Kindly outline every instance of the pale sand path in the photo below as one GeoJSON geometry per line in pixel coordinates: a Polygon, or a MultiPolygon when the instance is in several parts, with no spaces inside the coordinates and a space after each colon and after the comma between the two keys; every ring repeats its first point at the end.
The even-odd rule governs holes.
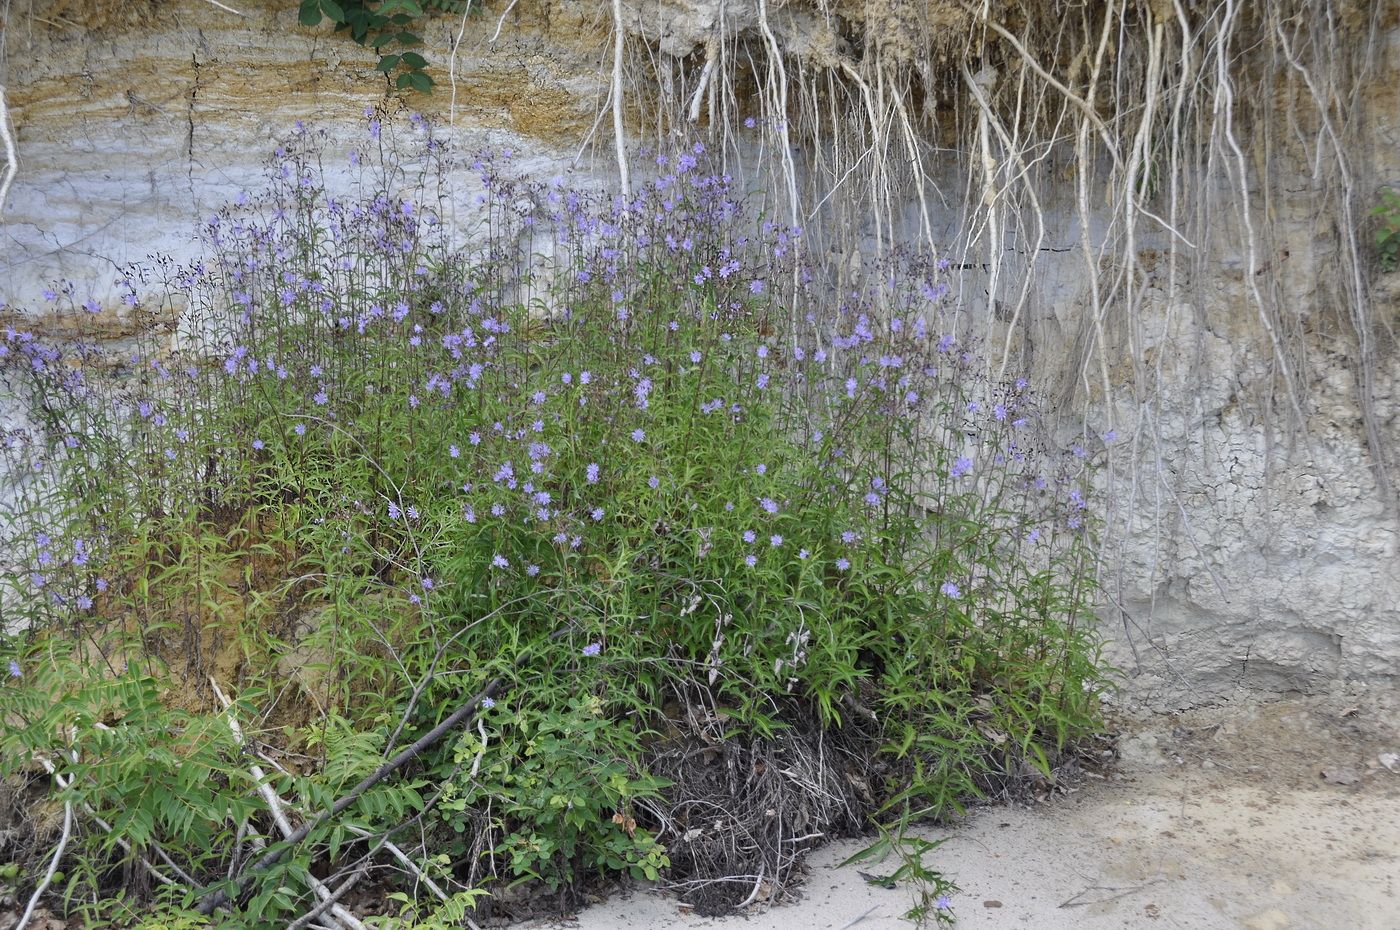
{"type": "MultiPolygon", "coordinates": [[[[947,871],[963,888],[953,901],[963,930],[1157,928],[1218,930],[1400,930],[1400,762],[1393,773],[1380,764],[1381,753],[1400,753],[1400,694],[1376,691],[1259,705],[1248,701],[1128,723],[1116,772],[1106,780],[1085,779],[1072,794],[1029,807],[982,809],[951,830],[927,830],[927,836],[953,836],[930,861],[947,871]]],[[[574,921],[530,927],[567,926],[581,930],[699,928],[718,930],[881,930],[913,927],[899,918],[910,902],[907,891],[873,888],[838,862],[860,846],[846,842],[816,852],[799,901],[717,921],[694,916],[665,895],[642,890],[589,907],[574,921]]]]}

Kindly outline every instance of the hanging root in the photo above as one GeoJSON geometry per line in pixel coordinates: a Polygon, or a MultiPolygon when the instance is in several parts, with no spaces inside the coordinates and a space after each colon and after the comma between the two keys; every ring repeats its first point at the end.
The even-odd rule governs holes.
{"type": "Polygon", "coordinates": [[[803,853],[830,837],[856,834],[864,828],[871,798],[864,779],[879,777],[870,764],[878,743],[857,731],[836,735],[815,725],[792,727],[769,740],[723,738],[721,717],[706,710],[707,695],[693,696],[679,736],[656,749],[648,770],[673,783],[663,801],[648,802],[646,813],[661,826],[658,837],[667,847],[675,875],[684,876],[673,884],[681,899],[702,915],[719,915],[762,901],[779,899],[792,884],[803,853]]]}
{"type": "MultiPolygon", "coordinates": [[[[1238,399],[1264,433],[1268,474],[1275,449],[1309,445],[1310,396],[1319,362],[1342,338],[1353,365],[1361,431],[1381,498],[1396,506],[1397,441],[1377,416],[1378,363],[1395,345],[1394,333],[1371,305],[1372,260],[1363,247],[1367,209],[1381,181],[1372,162],[1356,157],[1361,134],[1359,94],[1374,80],[1384,5],[1358,0],[1205,0],[1098,0],[1072,5],[1023,0],[729,0],[690,58],[651,57],[657,73],[633,80],[689,88],[686,94],[639,95],[660,140],[693,125],[709,133],[726,170],[763,184],[781,203],[769,212],[806,228],[807,245],[840,288],[857,287],[873,258],[909,250],[948,260],[953,325],[999,350],[985,353],[993,378],[1026,372],[1054,389],[1059,428],[1118,432],[1104,555],[1133,535],[1181,533],[1195,545],[1178,458],[1185,427],[1171,411],[1221,375],[1181,340],[1184,321],[1197,332],[1228,333],[1233,353],[1248,370],[1238,399]],[[1310,233],[1290,243],[1278,215],[1332,217],[1332,242],[1310,233]],[[751,131],[743,128],[755,105],[765,119],[751,131]],[[1307,179],[1285,191],[1283,176],[1307,179]]],[[[638,18],[639,38],[659,43],[638,18]]]]}
{"type": "Polygon", "coordinates": [[[611,92],[611,99],[616,155],[621,190],[624,198],[629,198],[631,189],[626,145],[623,86],[623,58],[625,34],[622,12],[621,0],[613,0],[613,32],[614,38],[611,92]]]}
{"type": "Polygon", "coordinates": [[[5,159],[4,174],[0,178],[0,221],[3,220],[5,205],[10,187],[18,171],[18,157],[10,122],[5,86],[0,83],[0,144],[3,144],[5,159]]]}

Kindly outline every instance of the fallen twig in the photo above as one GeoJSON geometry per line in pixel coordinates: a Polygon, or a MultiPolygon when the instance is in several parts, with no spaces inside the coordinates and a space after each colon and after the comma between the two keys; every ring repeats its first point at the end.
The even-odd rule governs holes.
{"type": "Polygon", "coordinates": [[[25,910],[11,930],[25,930],[40,899],[53,879],[71,836],[73,823],[73,802],[66,802],[62,835],[55,850],[47,871],[30,898],[25,910]]]}
{"type": "Polygon", "coordinates": [[[502,680],[496,677],[487,686],[429,732],[382,765],[314,819],[308,820],[286,837],[283,843],[263,855],[234,881],[235,896],[219,889],[206,893],[195,909],[204,916],[230,902],[237,894],[241,894],[248,880],[254,875],[272,866],[315,830],[353,805],[359,797],[400,768],[472,715],[483,700],[491,697],[501,688],[502,680]]]}
{"type": "MultiPolygon", "coordinates": [[[[449,899],[448,894],[428,876],[426,872],[414,862],[404,849],[386,839],[383,843],[383,848],[414,875],[416,879],[424,883],[434,895],[444,902],[449,899]]],[[[352,824],[346,824],[347,831],[361,838],[372,838],[377,835],[368,829],[352,824]]],[[[285,773],[286,769],[265,754],[259,753],[259,757],[278,770],[285,773]]],[[[234,873],[230,872],[230,879],[234,873]]],[[[478,718],[479,727],[481,722],[478,718]]]]}
{"type": "Polygon", "coordinates": [[[1088,886],[1057,906],[1061,908],[1092,905],[1109,902],[1124,897],[1165,881],[1164,878],[1159,877],[1143,884],[1129,887],[1099,886],[1088,886]],[[1093,891],[1112,891],[1118,893],[1109,897],[1082,901],[1076,900],[1093,891]]]}
{"type": "MultiPolygon", "coordinates": [[[[359,880],[368,871],[364,866],[354,872],[348,879],[332,892],[327,890],[326,895],[315,907],[298,918],[288,925],[288,930],[299,930],[313,922],[326,911],[331,910],[333,917],[337,911],[343,911],[338,902],[359,880]]],[[[362,927],[365,926],[356,919],[355,923],[362,927]]]]}
{"type": "MultiPolygon", "coordinates": [[[[308,874],[306,880],[322,904],[306,920],[307,924],[328,909],[335,926],[344,926],[354,930],[368,930],[365,924],[352,913],[337,904],[338,895],[334,895],[321,881],[308,874]]],[[[256,763],[252,763],[249,769],[280,833],[286,839],[292,835],[293,830],[284,810],[284,803],[271,786],[264,771],[256,763]]],[[[208,675],[208,680],[216,696],[225,709],[226,722],[239,747],[245,746],[246,742],[241,727],[234,714],[232,702],[222,691],[213,677],[208,675]]],[[[254,845],[262,845],[255,838],[254,845]]]]}
{"type": "Polygon", "coordinates": [[[875,911],[878,905],[876,905],[869,908],[856,917],[840,927],[838,930],[849,930],[864,920],[875,911]]]}
{"type": "MultiPolygon", "coordinates": [[[[382,845],[385,850],[396,859],[420,881],[441,901],[446,902],[449,898],[448,894],[429,877],[423,869],[417,865],[405,851],[394,843],[385,840],[382,845]]],[[[348,831],[362,838],[372,838],[375,834],[370,831],[353,825],[348,825],[348,831]]]]}

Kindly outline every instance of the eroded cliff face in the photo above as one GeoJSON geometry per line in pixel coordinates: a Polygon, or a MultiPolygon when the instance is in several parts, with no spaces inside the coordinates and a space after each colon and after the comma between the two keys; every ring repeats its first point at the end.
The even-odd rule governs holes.
{"type": "MultiPolygon", "coordinates": [[[[1290,435],[1268,427],[1248,402],[1249,374],[1267,370],[1267,363],[1209,320],[1223,318],[1240,303],[1227,300],[1214,306],[1174,305],[1167,337],[1147,349],[1156,364],[1161,409],[1151,419],[1158,435],[1142,435],[1143,448],[1129,458],[1137,473],[1119,487],[1137,487],[1129,517],[1108,549],[1104,582],[1120,608],[1110,656],[1125,671],[1138,698],[1160,707],[1214,698],[1238,688],[1313,691],[1345,678],[1389,678],[1400,666],[1400,543],[1393,512],[1375,478],[1359,413],[1351,359],[1322,344],[1316,345],[1309,378],[1310,410],[1304,430],[1290,435]]],[[[1376,377],[1373,404],[1393,443],[1400,406],[1400,363],[1391,355],[1376,377]]]]}
{"type": "MultiPolygon", "coordinates": [[[[1092,417],[1119,422],[1104,572],[1110,652],[1135,698],[1159,706],[1194,704],[1242,687],[1267,690],[1318,689],[1344,679],[1400,674],[1400,532],[1379,481],[1361,412],[1363,397],[1382,441],[1400,448],[1400,360],[1379,326],[1374,371],[1362,385],[1351,338],[1332,322],[1342,296],[1319,270],[1339,261],[1338,213],[1319,212],[1311,142],[1278,154],[1252,183],[1267,194],[1273,225],[1267,254],[1246,258],[1240,217],[1222,212],[1183,270],[1163,261],[1170,233],[1146,228],[1136,245],[1132,316],[1103,337],[1112,392],[1081,392],[1092,417]],[[1262,281],[1298,326],[1291,350],[1299,404],[1261,402],[1277,374],[1277,356],[1250,298],[1262,281]]],[[[524,170],[551,175],[571,170],[595,180],[612,177],[610,119],[596,120],[608,98],[611,64],[611,5],[580,2],[491,3],[464,21],[441,17],[424,33],[440,84],[432,98],[388,98],[372,54],[328,32],[299,28],[294,5],[265,0],[231,3],[249,15],[231,16],[200,0],[110,5],[121,14],[103,19],[97,3],[72,27],[72,10],[55,0],[6,23],[9,98],[22,164],[0,228],[0,301],[42,310],[42,290],[57,278],[73,281],[76,293],[116,308],[118,266],[156,254],[193,258],[192,228],[218,206],[259,185],[265,157],[298,119],[326,133],[328,164],[363,140],[365,107],[422,108],[460,148],[512,149],[524,170]]],[[[746,38],[765,44],[761,13],[770,6],[769,32],[799,61],[835,69],[853,61],[852,34],[878,32],[893,59],[918,35],[965,36],[968,13],[947,3],[759,3],[755,0],[627,0],[623,7],[633,53],[698,75],[718,45],[746,38]]],[[[1083,375],[1085,321],[1092,313],[1080,245],[1110,208],[1096,201],[1087,232],[1069,184],[1041,202],[1047,230],[1024,317],[1010,324],[987,308],[988,273],[968,250],[952,284],[982,318],[994,345],[1014,326],[1036,380],[1074,394],[1083,375]]],[[[1350,168],[1370,185],[1400,183],[1400,17],[1398,10],[1378,30],[1377,68],[1356,98],[1350,168]]],[[[900,228],[914,243],[921,222],[948,243],[968,236],[967,201],[981,196],[967,176],[969,158],[929,168],[943,196],[927,198],[928,218],[908,204],[900,228]]],[[[1373,314],[1400,327],[1400,274],[1367,283],[1373,314]]],[[[630,78],[629,93],[673,94],[685,106],[698,88],[630,78]]],[[[656,141],[648,108],[630,99],[627,117],[636,142],[656,141]]],[[[796,171],[821,160],[794,142],[796,171]]],[[[774,173],[758,164],[754,176],[770,182],[774,173]]]]}
{"type": "MultiPolygon", "coordinates": [[[[147,3],[135,20],[124,4],[95,4],[115,11],[110,18],[88,11],[89,28],[71,28],[61,3],[49,19],[41,2],[32,20],[17,8],[8,27],[9,99],[22,165],[4,215],[0,265],[5,301],[40,306],[39,293],[54,279],[72,280],[78,293],[113,303],[117,266],[157,253],[188,257],[193,226],[217,207],[260,185],[266,158],[299,119],[327,134],[329,156],[342,156],[363,139],[365,107],[385,105],[385,79],[374,71],[375,55],[326,30],[300,28],[295,5],[262,0],[233,4],[248,16],[230,15],[200,0],[147,3]]],[[[599,84],[597,65],[608,30],[579,12],[527,4],[492,43],[496,18],[468,17],[454,68],[457,86],[455,101],[445,71],[461,23],[443,18],[427,34],[443,85],[436,95],[412,100],[412,107],[453,126],[446,132],[461,149],[514,149],[528,170],[570,166],[594,117],[599,84]]]]}

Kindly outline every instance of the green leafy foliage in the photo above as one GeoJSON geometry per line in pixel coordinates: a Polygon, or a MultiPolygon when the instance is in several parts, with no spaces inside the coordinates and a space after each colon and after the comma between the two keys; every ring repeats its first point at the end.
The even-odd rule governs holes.
{"type": "Polygon", "coordinates": [[[397,89],[408,89],[429,94],[435,82],[428,72],[428,60],[412,49],[422,45],[421,33],[423,21],[434,13],[465,15],[476,7],[477,0],[339,0],[300,0],[298,19],[302,26],[313,27],[326,20],[332,23],[336,32],[346,33],[356,43],[374,50],[381,55],[375,69],[387,74],[397,89]]]}
{"type": "Polygon", "coordinates": [[[939,926],[952,925],[956,921],[952,896],[961,889],[939,870],[928,865],[924,859],[939,848],[947,839],[929,840],[913,833],[909,814],[907,809],[895,823],[878,825],[879,835],[876,841],[844,860],[841,866],[881,864],[893,856],[899,864],[892,872],[881,874],[859,872],[867,883],[891,890],[902,885],[909,888],[913,901],[904,918],[922,927],[933,921],[939,926]]]}
{"type": "Polygon", "coordinates": [[[466,920],[486,892],[477,889],[454,893],[448,900],[431,905],[424,905],[404,892],[393,892],[387,895],[387,899],[400,905],[399,914],[391,916],[372,917],[366,920],[367,925],[383,930],[455,930],[467,924],[466,920]]]}
{"type": "MultiPolygon", "coordinates": [[[[488,764],[473,767],[470,777],[453,776],[448,797],[439,807],[446,823],[459,835],[468,832],[469,814],[493,803],[499,812],[501,840],[493,852],[507,858],[512,875],[539,879],[552,891],[575,881],[575,869],[589,869],[599,874],[622,873],[655,880],[670,861],[652,833],[637,826],[633,801],[657,797],[665,782],[632,769],[642,749],[636,734],[607,717],[601,698],[569,698],[557,709],[546,706],[533,711],[520,708],[489,716],[504,740],[495,746],[488,764]]],[[[453,761],[459,765],[486,753],[488,743],[469,733],[458,746],[453,761]]]]}
{"type": "Polygon", "coordinates": [[[1376,220],[1375,240],[1379,264],[1383,272],[1391,272],[1400,267],[1400,190],[1387,188],[1381,191],[1379,195],[1380,202],[1369,212],[1376,220]]]}

